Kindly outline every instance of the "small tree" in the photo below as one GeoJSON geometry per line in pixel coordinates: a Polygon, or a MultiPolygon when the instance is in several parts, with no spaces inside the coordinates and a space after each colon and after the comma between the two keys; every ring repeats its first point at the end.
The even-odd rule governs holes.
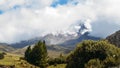
{"type": "Polygon", "coordinates": [[[25,59],[30,62],[31,58],[30,60],[30,54],[32,50],[31,51],[31,46],[28,46],[27,50],[25,52],[25,59]]]}
{"type": "Polygon", "coordinates": [[[4,53],[0,53],[0,59],[3,59],[4,57],[4,53]]]}
{"type": "Polygon", "coordinates": [[[27,60],[30,60],[27,62],[31,62],[30,63],[40,67],[43,68],[45,68],[47,64],[47,51],[45,41],[41,42],[40,40],[38,43],[36,43],[34,47],[33,47],[31,51],[30,52],[30,48],[29,46],[25,53],[25,56],[27,60]]]}

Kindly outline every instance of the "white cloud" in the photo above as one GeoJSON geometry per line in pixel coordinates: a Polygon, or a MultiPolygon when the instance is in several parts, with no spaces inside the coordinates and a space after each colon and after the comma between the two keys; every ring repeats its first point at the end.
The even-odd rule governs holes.
{"type": "MultiPolygon", "coordinates": [[[[56,31],[64,31],[68,30],[69,26],[70,26],[75,23],[80,21],[81,20],[89,20],[90,22],[91,23],[85,22],[87,27],[87,24],[91,30],[91,27],[92,25],[92,30],[91,35],[100,36],[100,37],[104,37],[117,30],[120,29],[120,7],[120,1],[118,0],[99,0],[101,1],[95,0],[78,0],[79,4],[75,5],[71,4],[71,0],[68,4],[64,5],[59,5],[55,8],[51,7],[50,6],[53,1],[54,0],[1,0],[0,3],[0,9],[5,10],[5,13],[0,15],[0,41],[3,42],[15,42],[26,39],[32,38],[44,34],[56,31]],[[14,9],[10,10],[16,5],[20,5],[20,8],[18,9],[14,9]],[[88,24],[91,24],[91,26],[90,25],[88,24]]],[[[72,1],[78,1],[76,0],[75,0],[72,1]]]]}

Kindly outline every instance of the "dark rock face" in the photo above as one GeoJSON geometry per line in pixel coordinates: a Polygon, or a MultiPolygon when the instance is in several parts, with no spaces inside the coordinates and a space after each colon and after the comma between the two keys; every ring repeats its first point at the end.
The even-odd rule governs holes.
{"type": "Polygon", "coordinates": [[[106,38],[110,43],[116,45],[118,47],[120,47],[120,30],[111,35],[106,38]]]}

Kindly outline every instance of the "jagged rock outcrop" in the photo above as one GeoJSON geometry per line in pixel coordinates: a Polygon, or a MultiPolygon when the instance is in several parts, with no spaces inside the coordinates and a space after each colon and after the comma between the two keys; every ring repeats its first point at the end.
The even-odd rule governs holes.
{"type": "Polygon", "coordinates": [[[110,43],[116,45],[118,47],[120,47],[120,30],[111,35],[106,38],[110,43]]]}

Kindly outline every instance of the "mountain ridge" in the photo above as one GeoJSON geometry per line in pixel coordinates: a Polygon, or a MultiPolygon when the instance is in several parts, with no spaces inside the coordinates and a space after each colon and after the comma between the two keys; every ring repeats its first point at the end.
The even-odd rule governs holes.
{"type": "MultiPolygon", "coordinates": [[[[89,26],[84,23],[75,23],[77,24],[73,24],[70,28],[71,31],[61,31],[47,34],[43,36],[37,37],[32,39],[26,40],[16,43],[10,44],[12,46],[16,48],[22,48],[26,46],[31,45],[36,43],[40,40],[45,40],[47,45],[59,45],[63,44],[68,41],[77,39],[79,40],[78,42],[82,41],[83,39],[84,38],[87,40],[86,36],[87,37],[89,37],[88,40],[89,38],[90,40],[90,36],[87,34],[89,34],[91,30],[90,27],[87,27],[89,26]],[[79,38],[81,38],[81,40],[78,39],[79,38]],[[82,36],[83,36],[85,37],[81,37],[82,36]]],[[[91,40],[94,40],[96,39],[93,39],[91,36],[91,40]]]]}
{"type": "Polygon", "coordinates": [[[120,30],[116,31],[116,32],[112,34],[105,38],[110,42],[110,43],[116,45],[118,47],[120,47],[120,30]]]}

